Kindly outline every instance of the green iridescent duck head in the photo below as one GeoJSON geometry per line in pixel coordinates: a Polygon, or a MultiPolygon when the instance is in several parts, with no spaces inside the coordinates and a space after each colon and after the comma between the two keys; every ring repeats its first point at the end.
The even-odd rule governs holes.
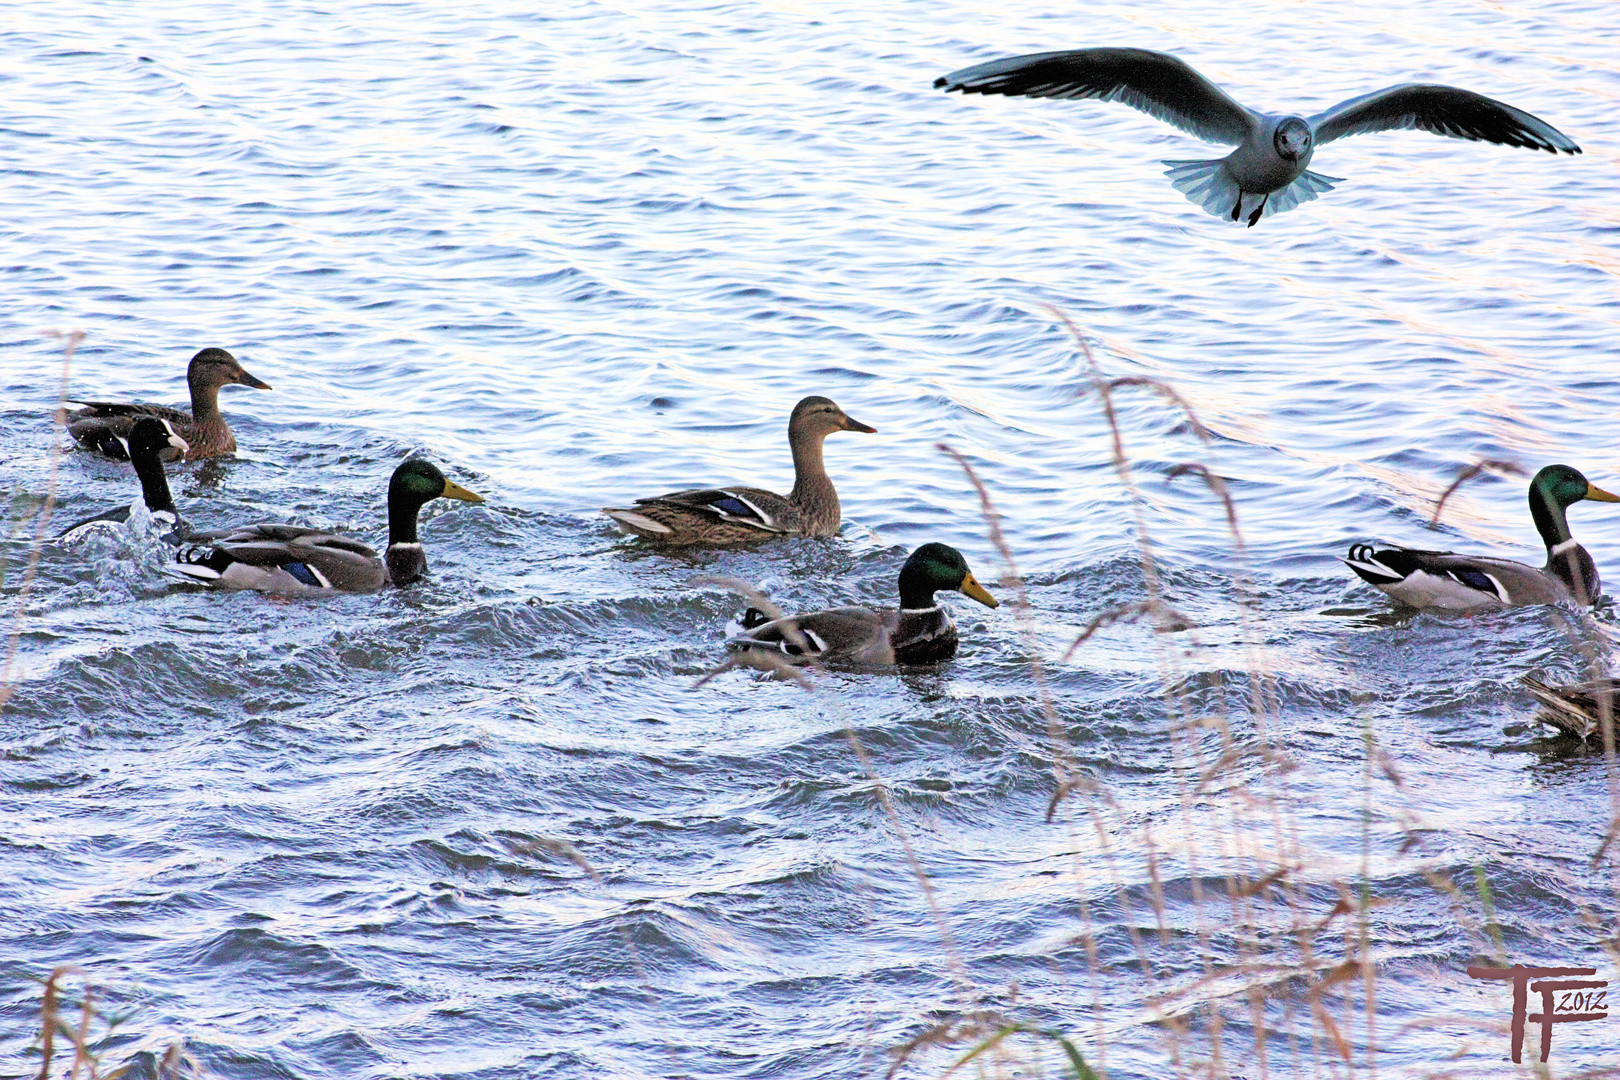
{"type": "Polygon", "coordinates": [[[976,580],[960,552],[946,544],[930,543],[917,548],[904,564],[899,577],[901,610],[922,610],[935,606],[934,593],[943,590],[958,591],[992,609],[1000,605],[976,580]]]}
{"type": "Polygon", "coordinates": [[[1620,496],[1603,490],[1590,483],[1582,473],[1570,466],[1560,464],[1544,467],[1534,476],[1529,487],[1529,503],[1533,519],[1541,536],[1549,548],[1569,540],[1571,536],[1566,517],[1566,510],[1575,503],[1584,500],[1607,502],[1620,502],[1620,496]]]}

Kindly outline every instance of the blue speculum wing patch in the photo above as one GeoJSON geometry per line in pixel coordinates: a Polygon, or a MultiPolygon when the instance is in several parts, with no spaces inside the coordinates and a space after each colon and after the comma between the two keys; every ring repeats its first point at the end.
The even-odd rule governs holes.
{"type": "Polygon", "coordinates": [[[322,583],[304,563],[284,563],[282,568],[303,584],[313,587],[322,587],[322,583]]]}
{"type": "Polygon", "coordinates": [[[732,516],[752,518],[756,516],[753,510],[746,504],[734,497],[728,496],[714,501],[709,505],[722,512],[732,516]]]}
{"type": "Polygon", "coordinates": [[[1494,596],[1497,592],[1495,585],[1487,575],[1480,571],[1469,569],[1458,569],[1450,571],[1453,577],[1469,587],[1485,592],[1494,596]]]}

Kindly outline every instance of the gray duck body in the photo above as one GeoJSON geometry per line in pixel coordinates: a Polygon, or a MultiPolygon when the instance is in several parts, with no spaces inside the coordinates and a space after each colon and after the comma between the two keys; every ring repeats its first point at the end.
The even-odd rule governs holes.
{"type": "Polygon", "coordinates": [[[374,592],[390,584],[402,587],[423,577],[427,564],[417,532],[418,513],[433,498],[444,497],[477,503],[484,499],[445,477],[433,464],[419,459],[409,459],[398,467],[391,478],[388,492],[389,540],[383,557],[365,543],[324,529],[287,524],[257,523],[190,537],[190,545],[177,554],[174,569],[179,574],[209,587],[279,593],[318,591],[359,593],[374,592]]]}
{"type": "Polygon", "coordinates": [[[976,581],[960,553],[946,545],[934,543],[921,546],[909,556],[899,575],[900,604],[898,608],[841,607],[767,620],[757,609],[749,609],[740,621],[728,627],[727,647],[743,651],[761,649],[780,653],[792,664],[813,661],[868,665],[921,664],[941,662],[956,655],[958,635],[948,612],[934,600],[935,591],[956,590],[993,609],[998,602],[976,581]]]}
{"type": "Polygon", "coordinates": [[[1580,472],[1566,465],[1551,465],[1539,471],[1529,485],[1528,499],[1533,521],[1547,549],[1547,562],[1540,568],[1502,558],[1403,548],[1376,549],[1366,544],[1353,545],[1344,561],[1362,580],[1409,607],[1469,610],[1566,603],[1588,606],[1596,601],[1602,590],[1601,576],[1589,552],[1571,536],[1566,510],[1578,501],[1620,502],[1620,497],[1593,486],[1580,472]]]}

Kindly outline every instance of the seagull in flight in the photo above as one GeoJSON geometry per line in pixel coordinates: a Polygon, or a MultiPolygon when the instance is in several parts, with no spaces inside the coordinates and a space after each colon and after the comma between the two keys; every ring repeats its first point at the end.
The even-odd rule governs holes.
{"type": "Polygon", "coordinates": [[[1385,130],[1418,129],[1445,136],[1571,154],[1582,152],[1572,140],[1547,123],[1522,110],[1467,90],[1438,84],[1402,84],[1352,98],[1312,116],[1262,114],[1244,107],[1176,56],[1142,49],[1102,47],[1014,56],[964,68],[936,80],[935,88],[972,94],[1120,101],[1205,140],[1238,147],[1224,159],[1164,161],[1173,186],[1210,214],[1255,225],[1264,215],[1282,213],[1316,197],[1343,180],[1307,171],[1316,147],[1347,136],[1385,130]]]}

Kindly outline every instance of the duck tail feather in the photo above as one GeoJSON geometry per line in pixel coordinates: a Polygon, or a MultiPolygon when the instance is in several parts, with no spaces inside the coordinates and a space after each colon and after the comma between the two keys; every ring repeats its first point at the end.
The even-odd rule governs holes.
{"type": "Polygon", "coordinates": [[[1379,554],[1371,545],[1357,544],[1351,546],[1346,557],[1341,560],[1366,582],[1375,585],[1396,583],[1404,580],[1408,575],[1387,565],[1379,559],[1379,554]]]}
{"type": "Polygon", "coordinates": [[[670,536],[675,531],[668,526],[632,509],[624,508],[603,508],[602,512],[609,516],[623,533],[646,538],[658,538],[670,536]]]}
{"type": "Polygon", "coordinates": [[[219,582],[236,560],[228,553],[218,547],[191,546],[176,552],[174,560],[167,569],[173,574],[194,581],[209,585],[219,582]]]}

